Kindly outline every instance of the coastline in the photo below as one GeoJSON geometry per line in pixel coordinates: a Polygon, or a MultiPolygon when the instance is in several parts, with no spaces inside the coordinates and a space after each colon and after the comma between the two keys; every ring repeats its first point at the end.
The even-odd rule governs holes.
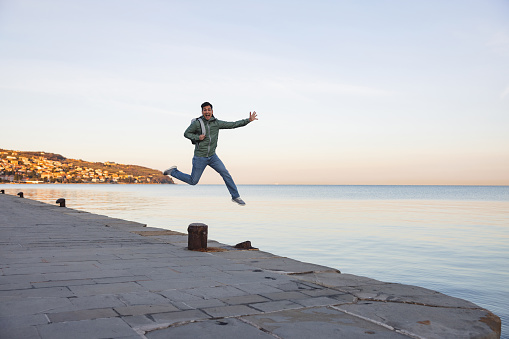
{"type": "Polygon", "coordinates": [[[448,336],[494,338],[500,337],[500,319],[488,311],[470,302],[419,287],[382,282],[369,278],[340,273],[328,267],[306,263],[264,252],[235,250],[230,246],[209,240],[210,246],[225,248],[224,252],[193,252],[186,249],[187,236],[183,234],[168,234],[168,230],[145,227],[141,224],[0,194],[0,201],[3,205],[1,226],[3,243],[2,250],[3,263],[1,291],[9,306],[2,305],[1,322],[13,331],[31,331],[43,338],[82,326],[85,322],[100,323],[104,331],[118,325],[125,335],[130,329],[142,337],[149,337],[161,331],[171,333],[203,327],[226,334],[237,330],[254,331],[282,338],[314,333],[321,328],[339,331],[354,330],[367,335],[373,332],[391,337],[441,337],[448,336]],[[51,297],[55,307],[38,311],[25,301],[26,296],[39,294],[42,298],[51,297]],[[32,320],[22,326],[7,314],[8,310],[17,309],[21,317],[32,320]],[[290,317],[294,321],[286,325],[278,321],[278,317],[290,317]],[[37,240],[25,235],[30,230],[39,235],[37,240]],[[344,325],[347,317],[356,326],[344,325]],[[151,236],[139,234],[152,230],[151,236]],[[324,314],[329,321],[323,321],[324,314]]]}

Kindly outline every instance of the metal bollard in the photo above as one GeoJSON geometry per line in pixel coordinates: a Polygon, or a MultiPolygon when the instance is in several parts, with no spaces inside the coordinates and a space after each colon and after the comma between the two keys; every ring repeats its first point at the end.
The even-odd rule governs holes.
{"type": "Polygon", "coordinates": [[[23,192],[19,192],[17,195],[21,198],[23,198],[24,197],[23,192]]]}
{"type": "Polygon", "coordinates": [[[208,226],[202,223],[191,223],[188,228],[188,250],[206,250],[207,246],[208,226]]]}
{"type": "Polygon", "coordinates": [[[59,206],[61,207],[66,207],[66,202],[64,198],[59,198],[60,199],[56,200],[56,203],[61,205],[59,206]]]}

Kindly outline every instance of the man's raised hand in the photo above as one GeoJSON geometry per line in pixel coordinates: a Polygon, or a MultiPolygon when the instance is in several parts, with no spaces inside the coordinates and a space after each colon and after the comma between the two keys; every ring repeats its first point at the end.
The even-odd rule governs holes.
{"type": "Polygon", "coordinates": [[[251,113],[250,111],[249,115],[249,119],[251,122],[255,120],[258,120],[257,115],[258,114],[254,111],[251,113]]]}

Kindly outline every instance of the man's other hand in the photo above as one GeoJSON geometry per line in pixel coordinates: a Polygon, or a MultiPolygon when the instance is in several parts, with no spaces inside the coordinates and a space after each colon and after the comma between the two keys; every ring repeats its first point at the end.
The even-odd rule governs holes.
{"type": "Polygon", "coordinates": [[[249,115],[249,119],[251,122],[255,120],[258,120],[257,115],[258,114],[254,111],[251,113],[250,111],[249,115]]]}

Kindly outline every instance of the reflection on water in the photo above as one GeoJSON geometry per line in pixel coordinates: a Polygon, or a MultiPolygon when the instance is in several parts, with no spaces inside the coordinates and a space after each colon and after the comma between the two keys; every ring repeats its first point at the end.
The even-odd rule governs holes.
{"type": "Polygon", "coordinates": [[[358,186],[240,186],[241,191],[248,205],[242,208],[231,202],[224,186],[147,185],[0,185],[10,195],[23,190],[25,197],[54,204],[57,198],[66,198],[68,207],[145,223],[151,226],[185,232],[191,222],[203,222],[209,225],[209,238],[230,244],[250,240],[254,246],[273,253],[336,268],[346,273],[368,276],[380,280],[421,286],[466,299],[489,309],[503,318],[503,336],[509,335],[504,324],[509,320],[509,312],[505,304],[509,298],[509,274],[507,267],[509,260],[509,187],[412,187],[390,186],[386,187],[358,186]]]}

